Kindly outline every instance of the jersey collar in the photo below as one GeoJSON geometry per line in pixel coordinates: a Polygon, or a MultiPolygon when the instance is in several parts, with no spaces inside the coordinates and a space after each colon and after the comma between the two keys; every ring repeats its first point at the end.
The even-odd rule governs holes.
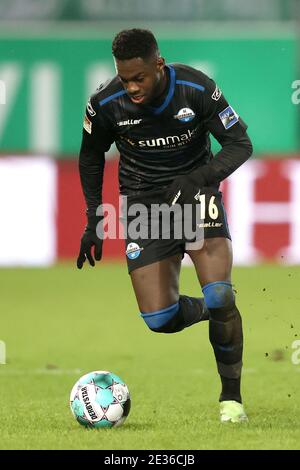
{"type": "Polygon", "coordinates": [[[149,106],[149,109],[156,115],[160,114],[169,104],[174,94],[176,79],[175,69],[170,65],[165,66],[169,69],[170,77],[169,89],[164,101],[160,107],[153,107],[149,106]]]}

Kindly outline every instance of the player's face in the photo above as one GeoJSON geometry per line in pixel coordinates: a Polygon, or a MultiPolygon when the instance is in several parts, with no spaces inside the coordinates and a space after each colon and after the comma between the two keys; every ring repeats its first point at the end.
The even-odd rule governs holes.
{"type": "Polygon", "coordinates": [[[164,59],[160,57],[154,57],[145,62],[142,58],[135,58],[127,60],[121,60],[115,59],[117,73],[125,89],[133,102],[137,104],[145,104],[150,103],[153,99],[161,94],[165,84],[164,59]]]}

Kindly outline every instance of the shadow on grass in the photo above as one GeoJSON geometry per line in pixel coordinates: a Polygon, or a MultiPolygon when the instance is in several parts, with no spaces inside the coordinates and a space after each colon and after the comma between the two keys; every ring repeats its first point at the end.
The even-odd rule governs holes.
{"type": "Polygon", "coordinates": [[[75,432],[79,431],[84,432],[103,432],[107,433],[112,432],[124,432],[129,431],[129,432],[133,431],[133,432],[142,430],[147,431],[155,429],[154,423],[144,422],[146,423],[137,422],[139,423],[129,422],[118,427],[118,426],[110,428],[106,427],[100,428],[94,428],[77,425],[76,423],[69,424],[68,429],[65,430],[68,432],[75,432]]]}
{"type": "Polygon", "coordinates": [[[124,431],[128,430],[129,431],[135,431],[148,430],[146,431],[152,430],[155,428],[154,423],[148,422],[143,422],[145,423],[139,422],[130,422],[126,423],[122,426],[113,429],[119,429],[124,431]]]}

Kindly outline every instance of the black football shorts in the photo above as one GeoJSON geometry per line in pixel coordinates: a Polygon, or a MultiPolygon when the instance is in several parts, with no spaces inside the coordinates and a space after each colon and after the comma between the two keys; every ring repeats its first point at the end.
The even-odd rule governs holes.
{"type": "Polygon", "coordinates": [[[185,251],[192,249],[201,249],[204,240],[208,238],[221,237],[231,239],[221,192],[214,188],[204,188],[197,196],[197,201],[192,205],[185,205],[183,209],[179,204],[170,209],[164,201],[164,190],[147,191],[137,196],[123,196],[123,210],[121,220],[124,226],[125,249],[129,273],[133,270],[167,258],[179,253],[183,258],[185,251]]]}

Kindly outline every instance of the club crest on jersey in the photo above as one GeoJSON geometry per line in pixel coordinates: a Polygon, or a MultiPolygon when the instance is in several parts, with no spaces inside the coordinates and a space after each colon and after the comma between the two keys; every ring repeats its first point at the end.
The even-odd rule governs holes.
{"type": "Polygon", "coordinates": [[[220,119],[223,125],[226,130],[233,126],[234,124],[238,122],[239,118],[239,117],[232,107],[230,106],[229,106],[226,108],[221,112],[219,114],[220,119]]]}
{"type": "Polygon", "coordinates": [[[143,249],[143,248],[138,245],[137,243],[132,242],[127,245],[126,252],[127,257],[132,260],[136,259],[140,254],[143,249]]]}
{"type": "Polygon", "coordinates": [[[188,122],[194,119],[195,115],[194,111],[192,109],[188,108],[183,108],[181,109],[180,109],[177,115],[174,115],[174,118],[177,119],[182,122],[188,122]]]}

